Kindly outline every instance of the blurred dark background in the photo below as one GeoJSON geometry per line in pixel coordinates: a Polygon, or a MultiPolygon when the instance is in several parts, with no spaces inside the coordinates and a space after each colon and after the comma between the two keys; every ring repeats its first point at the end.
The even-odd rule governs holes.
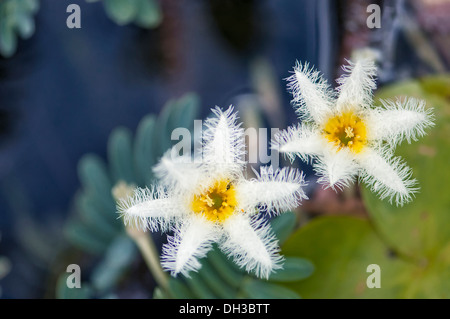
{"type": "MultiPolygon", "coordinates": [[[[39,10],[35,16],[35,33],[31,38],[19,41],[16,53],[11,58],[0,57],[0,228],[1,236],[0,255],[6,256],[12,265],[10,273],[0,282],[3,298],[41,298],[45,289],[47,273],[56,249],[52,244],[63,240],[61,229],[67,216],[71,198],[79,186],[76,165],[83,154],[90,152],[105,156],[107,136],[118,124],[134,131],[140,119],[148,113],[158,113],[166,101],[194,91],[201,99],[203,118],[215,104],[224,108],[232,103],[238,107],[250,97],[261,107],[267,126],[283,128],[298,121],[290,105],[285,79],[297,60],[308,61],[322,71],[332,85],[339,72],[339,65],[358,48],[374,47],[382,53],[380,84],[400,79],[448,69],[448,28],[437,32],[425,10],[417,17],[417,8],[401,1],[263,0],[159,0],[163,20],[157,28],[147,29],[130,24],[121,27],[106,16],[102,3],[71,0],[41,0],[39,10]],[[370,30],[365,26],[367,15],[365,9],[369,3],[377,3],[383,7],[383,27],[379,30],[370,30]],[[75,2],[81,7],[81,29],[66,28],[66,7],[75,2]],[[435,47],[435,56],[417,55],[416,45],[435,47]],[[412,41],[409,31],[415,26],[424,32],[418,41],[412,41]],[[409,13],[410,21],[399,18],[399,9],[409,13]]],[[[422,4],[428,1],[415,1],[422,4]]]]}

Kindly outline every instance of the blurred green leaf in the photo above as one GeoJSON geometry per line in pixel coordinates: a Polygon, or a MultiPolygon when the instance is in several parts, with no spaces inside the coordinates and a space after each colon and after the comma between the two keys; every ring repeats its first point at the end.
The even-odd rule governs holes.
{"type": "Polygon", "coordinates": [[[129,23],[133,21],[138,12],[138,0],[103,0],[104,7],[107,14],[113,21],[119,25],[124,25],[129,23]]]}
{"type": "Polygon", "coordinates": [[[115,204],[111,194],[111,190],[113,185],[106,167],[102,159],[101,159],[96,155],[89,154],[82,157],[78,165],[78,176],[83,187],[88,191],[93,193],[100,202],[104,205],[106,209],[115,210],[115,204]]]}
{"type": "Polygon", "coordinates": [[[198,272],[193,272],[189,274],[191,278],[184,279],[186,284],[192,292],[194,294],[198,297],[196,298],[205,299],[214,299],[218,297],[213,293],[213,292],[209,286],[205,283],[204,279],[200,276],[198,272]]]}
{"type": "Polygon", "coordinates": [[[274,273],[270,276],[269,281],[277,281],[281,282],[294,281],[301,280],[309,277],[313,274],[314,270],[314,265],[308,260],[303,258],[293,257],[286,257],[283,266],[282,270],[278,271],[274,273]]]}
{"type": "Polygon", "coordinates": [[[39,7],[39,3],[38,0],[2,0],[0,3],[0,54],[7,58],[12,56],[15,52],[17,48],[18,38],[27,39],[33,35],[35,30],[34,15],[37,11],[39,7]]]}
{"type": "MultiPolygon", "coordinates": [[[[96,209],[95,204],[91,201],[89,197],[85,196],[81,196],[81,197],[77,202],[80,213],[80,218],[86,225],[90,225],[93,230],[94,228],[100,237],[109,239],[114,237],[117,233],[117,229],[112,224],[113,219],[111,218],[112,216],[108,218],[98,210],[96,209]]],[[[112,211],[111,214],[115,214],[112,211]]]]}
{"type": "Polygon", "coordinates": [[[19,36],[24,39],[31,37],[34,33],[35,29],[34,20],[31,16],[22,12],[21,12],[16,15],[17,27],[16,26],[19,36]]]}
{"type": "Polygon", "coordinates": [[[298,299],[301,297],[297,293],[292,290],[282,286],[275,284],[265,282],[261,280],[249,279],[244,282],[243,289],[246,294],[248,298],[257,299],[298,299]]]}
{"type": "Polygon", "coordinates": [[[121,127],[114,129],[110,136],[108,143],[108,157],[110,164],[111,175],[115,181],[124,181],[130,184],[136,183],[134,168],[134,164],[132,148],[132,134],[128,129],[121,127]]]}
{"type": "Polygon", "coordinates": [[[17,43],[17,39],[13,29],[7,24],[7,20],[3,20],[3,22],[0,18],[0,51],[4,57],[11,57],[14,53],[16,49],[17,43]]]}
{"type": "Polygon", "coordinates": [[[394,298],[405,294],[405,285],[414,273],[415,267],[395,256],[390,256],[390,250],[376,234],[368,221],[349,217],[336,217],[320,217],[313,220],[300,229],[283,245],[282,252],[287,257],[294,257],[306,258],[314,264],[315,270],[311,277],[300,282],[282,283],[287,287],[291,288],[305,298],[394,298]],[[369,289],[366,284],[367,277],[371,274],[366,272],[369,264],[378,264],[381,268],[381,289],[369,289]]]}
{"type": "Polygon", "coordinates": [[[90,253],[95,254],[99,254],[106,250],[108,246],[108,242],[105,238],[99,237],[98,233],[94,229],[90,228],[84,223],[79,222],[75,221],[71,221],[71,222],[67,224],[64,230],[65,235],[72,244],[81,249],[90,253]]]}
{"type": "Polygon", "coordinates": [[[176,299],[194,299],[195,297],[193,293],[186,285],[183,281],[178,278],[169,277],[169,287],[172,294],[172,297],[176,299]]]}
{"type": "Polygon", "coordinates": [[[134,148],[134,156],[136,164],[138,181],[137,185],[142,187],[146,185],[150,185],[153,179],[152,167],[156,162],[156,153],[154,149],[155,119],[154,115],[148,115],[141,120],[137,129],[134,148]]]}
{"type": "Polygon", "coordinates": [[[139,10],[135,21],[138,26],[145,28],[152,28],[156,27],[161,24],[162,18],[162,13],[160,7],[157,2],[158,1],[152,0],[139,0],[139,10]]]}
{"type": "Polygon", "coordinates": [[[218,298],[222,298],[229,299],[234,297],[237,291],[231,286],[226,283],[220,275],[209,262],[206,257],[202,262],[202,268],[200,272],[199,271],[199,276],[203,279],[206,284],[218,298]]]}
{"type": "Polygon", "coordinates": [[[154,28],[160,25],[162,18],[162,11],[157,1],[153,0],[103,0],[103,4],[107,15],[112,20],[119,25],[125,25],[130,23],[134,23],[138,26],[144,28],[154,28]]]}
{"type": "Polygon", "coordinates": [[[117,284],[134,260],[137,254],[137,250],[133,241],[127,235],[122,235],[115,239],[108,248],[103,259],[96,267],[93,271],[91,277],[91,283],[98,293],[103,294],[109,291],[117,284]]]}
{"type": "Polygon", "coordinates": [[[244,276],[243,272],[217,248],[215,244],[215,248],[208,253],[207,258],[208,262],[215,268],[215,270],[224,281],[233,288],[238,288],[241,284],[241,282],[244,276]]]}
{"type": "Polygon", "coordinates": [[[292,212],[285,212],[272,220],[271,225],[272,229],[278,240],[280,245],[282,245],[285,241],[292,233],[294,230],[296,226],[296,215],[292,212]]]}

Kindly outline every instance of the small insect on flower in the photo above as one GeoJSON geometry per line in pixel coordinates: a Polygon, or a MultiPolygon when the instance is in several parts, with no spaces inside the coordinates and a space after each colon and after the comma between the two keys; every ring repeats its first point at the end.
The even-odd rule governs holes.
{"type": "Polygon", "coordinates": [[[297,155],[304,161],[315,160],[313,165],[319,177],[318,182],[334,189],[345,187],[359,177],[362,182],[366,182],[382,199],[387,197],[398,205],[402,205],[412,199],[412,195],[418,190],[416,180],[411,177],[411,169],[398,157],[393,156],[394,148],[405,139],[409,142],[425,135],[425,129],[435,124],[431,108],[426,109],[424,101],[411,98],[394,101],[381,101],[382,106],[373,107],[373,91],[376,87],[375,78],[377,70],[372,60],[360,59],[343,67],[345,74],[337,80],[339,86],[336,93],[332,91],[319,73],[305,65],[297,64],[294,68],[294,74],[288,78],[288,87],[293,95],[293,103],[302,123],[279,133],[272,142],[272,147],[285,154],[292,162],[297,155]]]}
{"type": "Polygon", "coordinates": [[[248,272],[254,271],[257,276],[267,278],[272,271],[281,268],[282,257],[279,253],[278,242],[267,223],[261,217],[260,210],[265,209],[269,214],[278,213],[298,206],[301,200],[306,197],[302,189],[305,184],[303,174],[295,169],[286,168],[274,170],[271,166],[262,168],[255,179],[245,179],[244,174],[246,163],[244,159],[245,151],[245,138],[243,129],[236,123],[237,116],[231,105],[226,112],[217,107],[213,111],[215,117],[207,119],[203,139],[201,164],[192,161],[190,156],[180,156],[175,149],[170,149],[153,169],[160,182],[159,186],[155,186],[151,189],[137,189],[134,195],[119,203],[118,208],[126,224],[130,224],[153,231],[160,229],[174,231],[174,235],[168,237],[168,243],[163,245],[162,264],[174,276],[180,273],[187,276],[190,271],[198,271],[201,265],[198,259],[203,258],[216,242],[223,251],[248,272]]]}

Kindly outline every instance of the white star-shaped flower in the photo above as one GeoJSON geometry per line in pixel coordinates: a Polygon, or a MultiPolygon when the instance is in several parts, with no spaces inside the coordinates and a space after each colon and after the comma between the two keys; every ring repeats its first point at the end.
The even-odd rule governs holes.
{"type": "Polygon", "coordinates": [[[159,186],[155,186],[151,189],[136,189],[134,196],[120,202],[118,208],[126,223],[154,231],[160,229],[174,231],[174,235],[168,237],[168,243],[163,245],[162,266],[174,276],[181,273],[187,276],[190,271],[196,271],[202,266],[197,259],[203,258],[215,243],[241,267],[245,267],[246,271],[254,271],[257,276],[267,278],[272,271],[281,267],[282,258],[279,254],[278,241],[271,231],[270,225],[261,218],[258,207],[276,213],[296,207],[302,198],[306,198],[302,188],[304,181],[303,175],[297,170],[285,168],[275,170],[270,167],[262,167],[256,178],[248,180],[244,177],[246,163],[243,159],[245,154],[245,138],[243,129],[236,123],[237,117],[231,106],[226,112],[218,108],[214,108],[215,117],[206,120],[206,129],[203,135],[202,162],[198,164],[192,162],[190,156],[178,156],[174,150],[168,150],[154,170],[160,181],[159,186]]]}
{"type": "Polygon", "coordinates": [[[424,101],[412,98],[394,101],[382,101],[382,106],[373,107],[373,91],[376,87],[375,79],[376,68],[372,60],[362,59],[343,67],[345,74],[337,80],[339,85],[336,92],[331,89],[319,73],[305,65],[297,64],[294,68],[294,74],[288,78],[290,91],[293,95],[293,103],[302,123],[295,127],[290,127],[278,135],[272,143],[272,147],[285,154],[293,161],[298,155],[303,161],[314,160],[314,168],[319,177],[318,182],[334,189],[347,186],[357,178],[366,183],[382,198],[389,198],[390,202],[394,201],[398,205],[402,205],[412,199],[412,195],[418,190],[416,180],[411,177],[412,171],[400,158],[393,155],[394,148],[405,139],[409,142],[425,135],[425,129],[434,125],[431,107],[426,110],[424,101]]]}

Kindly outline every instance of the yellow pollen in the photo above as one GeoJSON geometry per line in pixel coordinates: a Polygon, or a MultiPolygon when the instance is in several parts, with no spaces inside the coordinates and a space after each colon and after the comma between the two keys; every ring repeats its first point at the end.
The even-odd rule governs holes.
{"type": "Polygon", "coordinates": [[[209,220],[213,222],[223,222],[233,214],[237,205],[235,188],[228,179],[218,179],[208,189],[199,194],[194,195],[191,204],[191,208],[194,213],[202,214],[209,220]]]}
{"type": "Polygon", "coordinates": [[[355,153],[361,152],[367,142],[367,134],[366,125],[363,120],[352,111],[347,111],[328,119],[323,129],[323,133],[328,140],[340,149],[346,147],[351,151],[355,153]]]}

